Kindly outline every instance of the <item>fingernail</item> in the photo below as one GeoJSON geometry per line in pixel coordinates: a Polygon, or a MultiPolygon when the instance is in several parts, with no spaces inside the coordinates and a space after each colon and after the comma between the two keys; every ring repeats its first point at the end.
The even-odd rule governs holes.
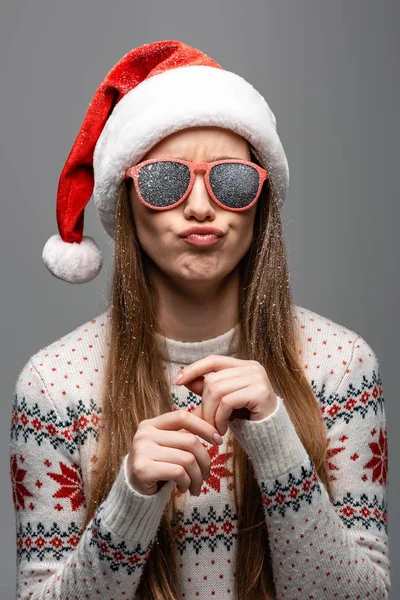
{"type": "Polygon", "coordinates": [[[223,444],[223,439],[219,434],[215,433],[213,435],[213,439],[214,439],[216,443],[220,445],[223,444]]]}
{"type": "Polygon", "coordinates": [[[206,482],[209,478],[210,476],[210,470],[205,477],[206,482]]]}
{"type": "Polygon", "coordinates": [[[184,374],[180,373],[176,375],[175,376],[171,381],[171,384],[174,385],[178,384],[182,379],[184,374]]]}

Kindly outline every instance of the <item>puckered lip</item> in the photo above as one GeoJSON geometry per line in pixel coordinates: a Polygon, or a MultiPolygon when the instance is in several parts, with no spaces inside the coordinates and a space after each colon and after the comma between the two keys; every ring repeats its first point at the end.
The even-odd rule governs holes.
{"type": "Polygon", "coordinates": [[[194,226],[180,232],[179,237],[186,237],[192,234],[213,235],[217,235],[215,236],[221,237],[225,235],[223,231],[217,228],[206,226],[194,226]]]}

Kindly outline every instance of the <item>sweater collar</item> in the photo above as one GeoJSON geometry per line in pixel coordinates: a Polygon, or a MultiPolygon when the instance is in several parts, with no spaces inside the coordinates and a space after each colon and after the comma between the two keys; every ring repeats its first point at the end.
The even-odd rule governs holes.
{"type": "Polygon", "coordinates": [[[233,355],[237,352],[239,331],[239,323],[235,327],[216,337],[204,340],[193,342],[185,342],[165,337],[158,333],[156,333],[157,340],[161,353],[163,359],[174,363],[185,364],[190,364],[210,354],[226,355],[233,355]],[[232,340],[232,352],[229,352],[229,346],[232,340]]]}

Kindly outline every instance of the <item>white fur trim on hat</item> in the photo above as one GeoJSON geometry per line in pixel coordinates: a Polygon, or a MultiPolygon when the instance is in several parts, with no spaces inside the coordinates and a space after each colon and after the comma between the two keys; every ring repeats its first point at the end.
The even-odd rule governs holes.
{"type": "Polygon", "coordinates": [[[100,271],[102,266],[102,255],[93,238],[83,235],[81,243],[73,242],[64,242],[59,234],[55,234],[48,239],[43,249],[42,258],[46,266],[51,273],[58,278],[71,283],[84,283],[95,278],[100,271]]]}
{"type": "Polygon", "coordinates": [[[252,85],[239,75],[222,69],[200,65],[170,69],[147,79],[131,90],[118,102],[105,125],[95,147],[93,161],[95,183],[93,193],[93,199],[103,225],[110,236],[114,238],[114,221],[117,191],[123,179],[127,168],[136,164],[161,139],[179,130],[200,125],[217,126],[232,130],[243,137],[259,151],[266,165],[277,192],[279,202],[283,203],[289,182],[289,169],[285,153],[276,130],[276,119],[264,98],[252,85]]]}

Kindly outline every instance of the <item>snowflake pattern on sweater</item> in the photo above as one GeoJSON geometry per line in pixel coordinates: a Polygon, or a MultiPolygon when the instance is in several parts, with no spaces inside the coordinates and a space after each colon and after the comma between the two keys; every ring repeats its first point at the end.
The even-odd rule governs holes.
{"type": "MultiPolygon", "coordinates": [[[[96,468],[96,449],[101,421],[101,376],[107,349],[106,336],[109,314],[108,310],[33,355],[18,375],[13,402],[10,437],[10,472],[16,521],[17,593],[18,600],[68,600],[100,598],[106,600],[133,599],[171,493],[175,493],[178,512],[172,527],[180,559],[179,570],[183,598],[235,599],[235,552],[237,536],[237,518],[233,495],[232,442],[216,447],[199,438],[211,457],[211,476],[203,484],[200,497],[179,493],[174,482],[167,482],[154,496],[143,496],[131,487],[127,479],[125,455],[118,475],[108,495],[85,530],[86,494],[96,468]]],[[[390,561],[388,551],[387,505],[388,445],[382,381],[376,354],[362,337],[308,309],[296,306],[296,316],[302,335],[304,368],[324,419],[328,441],[329,474],[335,495],[332,503],[286,411],[283,399],[279,397],[277,410],[262,421],[233,420],[229,425],[253,464],[262,499],[271,548],[277,600],[314,599],[387,600],[390,586],[390,561]]],[[[217,337],[199,342],[183,342],[166,339],[165,367],[171,379],[180,367],[210,354],[226,355],[235,328],[217,337]]],[[[183,386],[171,386],[172,408],[192,410],[202,399],[183,386]]]]}

